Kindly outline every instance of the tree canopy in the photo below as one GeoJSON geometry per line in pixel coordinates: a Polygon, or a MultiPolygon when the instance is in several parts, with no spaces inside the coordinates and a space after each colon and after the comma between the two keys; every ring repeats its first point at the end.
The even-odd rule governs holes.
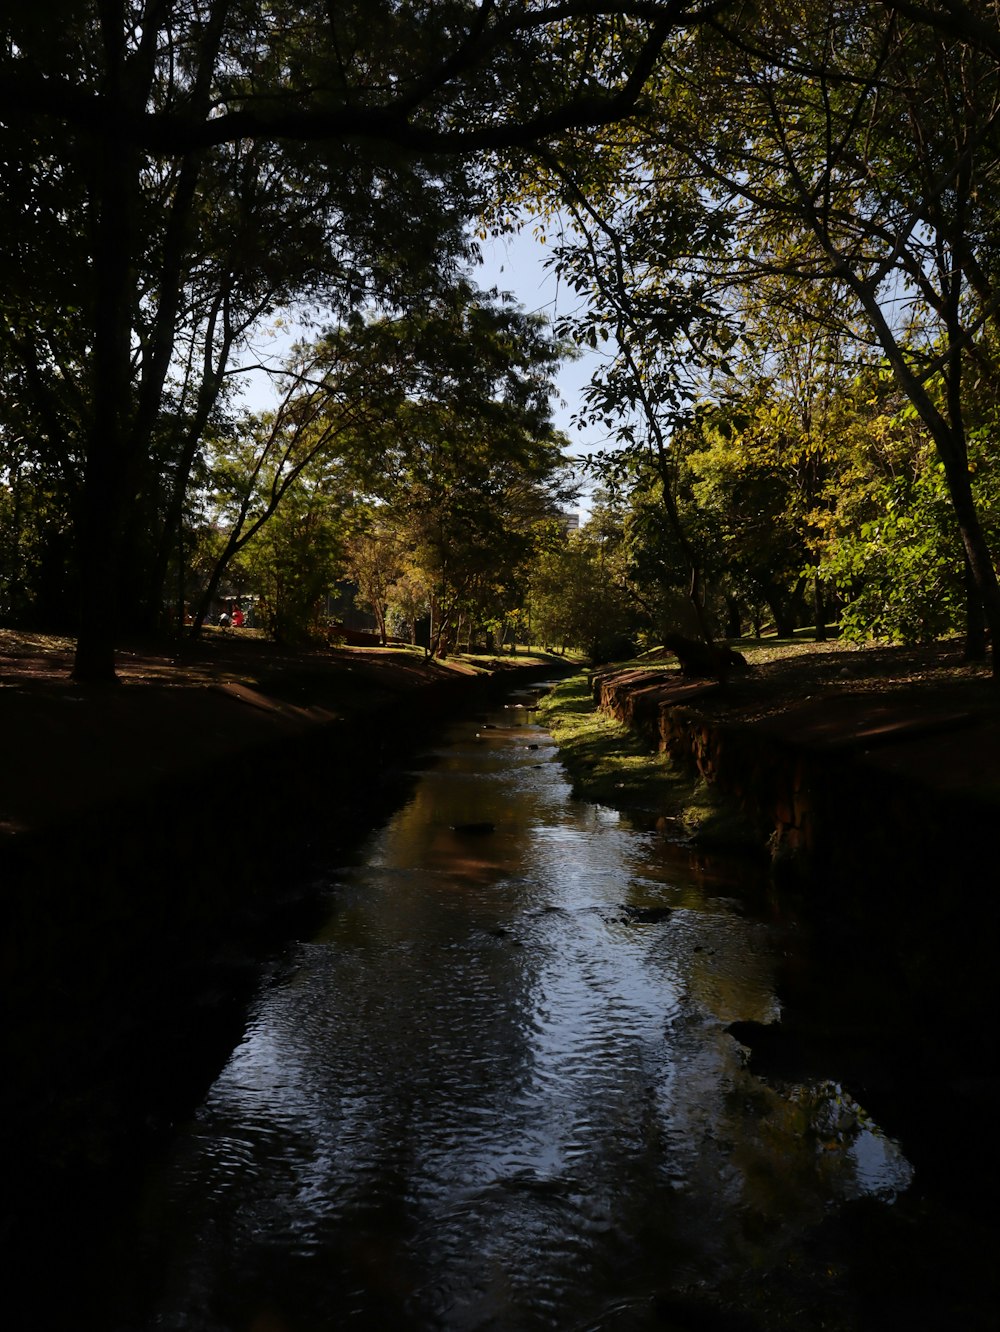
{"type": "Polygon", "coordinates": [[[441,596],[462,601],[449,568],[461,532],[481,605],[530,582],[511,534],[547,487],[532,451],[545,439],[551,358],[526,320],[507,326],[504,371],[492,354],[498,311],[461,293],[476,253],[475,230],[507,231],[530,211],[554,223],[553,264],[580,304],[554,332],[605,353],[580,412],[603,425],[613,445],[591,465],[628,499],[615,576],[652,627],[682,593],[703,636],[766,613],[777,622],[841,617],[853,632],[931,633],[963,613],[970,652],[1000,640],[1000,593],[995,570],[994,428],[996,419],[1000,34],[995,0],[785,0],[764,6],[743,0],[339,0],[55,0],[0,19],[0,218],[6,243],[0,320],[0,614],[76,630],[79,679],[112,679],[114,635],[162,622],[200,528],[214,513],[217,572],[253,542],[281,505],[302,509],[306,484],[344,512],[348,495],[409,511],[441,596]],[[280,373],[274,413],[250,418],[239,391],[263,328],[282,319],[338,330],[280,373]],[[448,552],[423,519],[448,512],[448,552]],[[895,599],[876,590],[895,577],[914,593],[895,599]],[[922,579],[942,613],[920,610],[922,579]]]}
{"type": "MultiPolygon", "coordinates": [[[[930,443],[954,514],[952,564],[965,567],[970,651],[982,646],[975,621],[984,615],[995,643],[1000,632],[1000,602],[983,489],[969,453],[969,425],[982,412],[984,382],[995,382],[997,114],[1000,93],[995,6],[987,4],[894,5],[823,0],[815,4],[729,4],[664,50],[649,84],[642,117],[595,132],[594,142],[550,165],[542,181],[521,179],[521,193],[531,207],[569,219],[557,264],[586,300],[576,337],[613,344],[614,353],[593,387],[590,404],[606,414],[613,404],[627,408],[610,423],[624,445],[658,460],[656,482],[669,517],[675,508],[684,413],[694,403],[726,405],[736,376],[776,355],[773,329],[796,329],[799,338],[825,337],[824,364],[829,375],[857,373],[863,366],[888,370],[919,426],[918,457],[930,443]]],[[[678,542],[688,546],[692,590],[702,576],[691,540],[672,514],[678,542]]],[[[801,409],[802,392],[785,385],[785,408],[801,409]]],[[[819,526],[808,540],[812,555],[822,555],[819,526]]],[[[612,472],[621,465],[618,451],[605,460],[612,472]]]]}
{"type": "Polygon", "coordinates": [[[389,307],[417,299],[450,271],[464,248],[463,227],[483,189],[484,155],[551,139],[570,127],[606,123],[632,111],[667,36],[691,20],[689,4],[499,3],[287,3],[283,0],[60,0],[5,14],[0,31],[0,117],[5,143],[0,215],[9,250],[0,327],[0,367],[6,399],[59,493],[72,539],[74,576],[79,596],[77,674],[82,680],[112,677],[114,629],[152,614],[162,597],[163,550],[175,541],[179,502],[212,414],[225,410],[227,377],[258,321],[295,302],[309,302],[342,314],[376,301],[389,307]]]}

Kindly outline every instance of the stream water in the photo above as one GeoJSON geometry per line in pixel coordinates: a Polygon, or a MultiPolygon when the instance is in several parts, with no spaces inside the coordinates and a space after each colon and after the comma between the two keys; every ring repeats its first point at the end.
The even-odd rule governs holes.
{"type": "MultiPolygon", "coordinates": [[[[522,694],[488,717],[456,723],[423,770],[406,805],[367,841],[358,864],[329,870],[330,915],[318,935],[294,947],[261,990],[240,1044],[147,1187],[127,1262],[131,1306],[116,1315],[118,1328],[189,1332],[331,1332],[342,1329],[530,1332],[534,1330],[771,1327],[778,1314],[758,1311],[768,1273],[796,1264],[814,1309],[826,1277],[809,1269],[801,1238],[853,1199],[888,1208],[910,1185],[912,1170],[902,1151],[833,1080],[778,1084],[755,1077],[729,1023],[777,1019],[776,971],[800,945],[798,923],[724,875],[696,865],[665,831],[637,826],[613,811],[572,799],[552,742],[532,721],[522,694]]],[[[795,1324],[787,1294],[781,1314],[795,1324]]]]}

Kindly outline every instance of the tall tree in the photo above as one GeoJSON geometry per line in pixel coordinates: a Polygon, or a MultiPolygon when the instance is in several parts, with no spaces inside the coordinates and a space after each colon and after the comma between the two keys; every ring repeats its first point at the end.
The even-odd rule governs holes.
{"type": "MultiPolygon", "coordinates": [[[[458,235],[482,155],[555,139],[569,127],[608,123],[631,113],[667,37],[700,19],[690,0],[609,4],[574,0],[528,7],[510,0],[446,0],[428,7],[367,0],[330,5],[320,0],[55,0],[46,6],[7,8],[0,29],[0,121],[15,169],[0,201],[0,219],[28,273],[54,264],[42,296],[19,308],[16,285],[5,285],[0,362],[24,368],[37,350],[37,415],[52,443],[54,466],[71,475],[81,603],[75,674],[82,680],[112,679],[121,569],[131,564],[132,515],[159,480],[154,448],[182,329],[191,331],[209,400],[223,373],[229,332],[258,300],[260,314],[279,300],[321,292],[343,311],[376,292],[400,299],[424,241],[458,235]],[[200,301],[191,306],[192,256],[203,248],[218,194],[213,188],[256,157],[256,193],[245,215],[253,227],[272,205],[283,239],[238,233],[200,301]],[[317,240],[278,276],[293,221],[312,207],[317,240]],[[225,305],[236,264],[239,317],[227,327],[225,305]],[[469,162],[469,173],[445,165],[469,162]],[[44,380],[59,391],[47,399],[44,380]]],[[[198,391],[175,448],[175,482],[180,482],[208,400],[198,391]]]]}
{"type": "MultiPolygon", "coordinates": [[[[640,307],[639,293],[713,291],[725,307],[743,303],[738,293],[774,276],[830,294],[815,303],[820,326],[833,308],[845,313],[844,331],[854,338],[861,323],[933,438],[947,481],[973,596],[970,609],[983,608],[996,644],[1000,625],[1000,590],[970,480],[966,420],[971,380],[995,375],[986,334],[997,314],[996,171],[1000,76],[995,5],[986,0],[929,0],[900,5],[874,0],[828,0],[806,7],[791,0],[773,5],[735,4],[722,9],[687,39],[664,47],[640,120],[610,130],[575,160],[575,174],[542,194],[598,221],[580,248],[597,262],[586,294],[606,297],[624,272],[626,300],[618,299],[603,332],[615,331],[619,315],[640,307]],[[658,197],[658,209],[637,209],[601,255],[594,241],[612,213],[622,217],[634,191],[621,189],[624,178],[658,197]],[[678,245],[677,219],[693,197],[698,203],[691,246],[678,245]],[[662,254],[667,266],[649,268],[621,262],[631,251],[662,254]],[[729,244],[706,244],[714,224],[729,244]]],[[[662,350],[675,383],[685,354],[673,331],[648,328],[637,344],[647,364],[662,350]]],[[[651,439],[669,445],[669,402],[649,384],[651,439]]],[[[622,382],[605,400],[611,416],[631,413],[637,395],[622,382]]],[[[536,202],[540,192],[528,185],[523,194],[536,202]]]]}
{"type": "Polygon", "coordinates": [[[374,432],[357,483],[360,491],[390,510],[392,527],[408,534],[412,563],[421,569],[432,592],[432,651],[447,650],[461,615],[495,619],[519,603],[527,562],[534,549],[536,525],[550,516],[566,495],[562,443],[551,422],[552,375],[561,351],[542,321],[496,298],[484,298],[464,284],[429,309],[372,325],[371,333],[393,365],[392,383],[406,398],[378,432],[374,432]]]}
{"type": "Polygon", "coordinates": [[[559,330],[605,355],[584,393],[584,417],[607,428],[615,443],[611,450],[596,450],[587,465],[609,484],[624,471],[652,480],[670,536],[686,567],[689,606],[701,637],[710,642],[713,634],[705,608],[704,568],[700,544],[682,517],[679,495],[679,458],[671,437],[685,423],[699,384],[732,342],[726,312],[700,281],[692,281],[686,265],[690,256],[718,246],[723,236],[690,182],[666,175],[654,165],[635,174],[635,186],[623,195],[619,183],[632,162],[629,145],[609,152],[594,173],[589,163],[578,163],[572,170],[548,157],[553,189],[573,219],[571,233],[556,247],[552,264],[583,301],[559,330]],[[608,177],[610,162],[618,168],[608,177]]]}
{"type": "MultiPolygon", "coordinates": [[[[700,166],[719,200],[731,209],[743,232],[744,275],[778,272],[845,291],[932,438],[945,473],[976,601],[981,604],[996,645],[1000,631],[1000,587],[970,481],[966,420],[968,378],[988,367],[983,332],[997,310],[995,238],[990,220],[995,207],[1000,73],[995,58],[879,4],[828,2],[818,6],[776,5],[766,13],[745,10],[703,42],[699,58],[677,74],[713,111],[699,141],[672,130],[672,141],[700,166]]],[[[1000,654],[994,651],[994,672],[1000,672],[1000,654]]]]}
{"type": "Polygon", "coordinates": [[[387,621],[395,587],[405,575],[408,544],[402,524],[381,507],[365,514],[348,538],[345,549],[344,571],[357,588],[357,601],[370,610],[375,619],[380,642],[384,647],[388,641],[387,621]]]}
{"type": "Polygon", "coordinates": [[[395,418],[404,393],[397,358],[387,356],[385,345],[358,321],[331,330],[314,344],[297,346],[284,363],[285,389],[275,409],[232,421],[212,439],[207,484],[212,497],[217,529],[225,534],[202,592],[191,633],[197,637],[230,564],[258,535],[281,508],[307,485],[328,491],[339,489],[345,506],[351,499],[352,476],[363,470],[365,440],[395,418]]]}
{"type": "Polygon", "coordinates": [[[277,409],[236,423],[215,438],[208,480],[221,539],[194,626],[197,633],[231,562],[256,547],[290,501],[300,513],[312,511],[302,492],[320,493],[354,511],[354,540],[348,543],[346,561],[359,576],[383,630],[389,579],[379,555],[388,544],[395,550],[394,565],[421,568],[435,600],[435,650],[448,642],[459,616],[501,614],[517,599],[524,565],[534,548],[534,527],[564,497],[562,443],[551,422],[552,375],[562,350],[541,319],[463,282],[406,315],[349,320],[296,351],[285,367],[289,385],[277,409]]]}

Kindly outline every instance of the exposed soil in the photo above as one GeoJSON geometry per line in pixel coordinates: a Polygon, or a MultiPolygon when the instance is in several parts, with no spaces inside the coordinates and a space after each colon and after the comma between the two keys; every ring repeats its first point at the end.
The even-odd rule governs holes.
{"type": "MultiPolygon", "coordinates": [[[[291,653],[246,632],[210,633],[203,643],[121,649],[118,686],[84,688],[71,680],[72,641],[0,630],[0,730],[6,742],[7,762],[0,767],[0,835],[55,824],[64,816],[109,803],[145,784],[181,777],[228,756],[235,759],[270,741],[384,703],[475,666],[460,659],[441,665],[401,648],[339,648],[291,653]]],[[[682,683],[669,658],[647,660],[651,669],[664,668],[664,684],[677,689],[677,699],[730,721],[751,722],[816,745],[863,745],[881,766],[898,764],[940,786],[1000,797],[1000,693],[986,665],[964,663],[958,639],[920,648],[854,648],[838,643],[750,648],[751,671],[731,677],[724,685],[682,683]]]]}
{"type": "Polygon", "coordinates": [[[210,633],[203,643],[172,645],[165,650],[131,646],[118,652],[118,685],[85,687],[71,680],[73,645],[71,640],[0,630],[0,733],[4,738],[7,762],[0,766],[0,836],[57,824],[63,817],[109,804],[155,782],[182,778],[230,756],[236,761],[255,748],[361,710],[373,710],[412,691],[475,669],[459,660],[443,666],[403,649],[349,648],[290,653],[246,632],[210,633]]]}
{"type": "Polygon", "coordinates": [[[786,739],[815,748],[855,749],[868,764],[906,772],[909,778],[943,790],[966,791],[980,798],[1000,799],[1000,685],[993,680],[988,663],[965,661],[960,638],[920,647],[856,647],[836,642],[770,648],[764,645],[745,649],[751,670],[733,674],[722,684],[677,680],[677,703],[692,706],[722,721],[755,724],[786,739]]]}

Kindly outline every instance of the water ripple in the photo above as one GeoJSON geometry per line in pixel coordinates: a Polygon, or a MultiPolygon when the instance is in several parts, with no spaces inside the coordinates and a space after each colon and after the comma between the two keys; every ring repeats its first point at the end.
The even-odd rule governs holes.
{"type": "Polygon", "coordinates": [[[528,730],[520,727],[460,734],[422,779],[409,802],[372,840],[362,867],[337,867],[331,918],[317,937],[296,950],[281,981],[262,993],[245,1034],[150,1196],[143,1241],[164,1268],[156,1285],[165,1292],[148,1325],[197,1332],[295,1332],[300,1328],[488,1330],[646,1329],[658,1326],[652,1295],[665,1281],[703,1284],[769,1259],[787,1228],[821,1215],[831,1199],[907,1185],[906,1162],[857,1109],[858,1131],[826,1154],[800,1130],[804,1115],[821,1116],[809,1093],[765,1087],[751,1076],[726,1024],[777,1017],[772,928],[703,883],[659,833],[638,832],[614,812],[572,801],[557,764],[526,766],[528,730]],[[489,822],[495,832],[462,839],[453,825],[489,822]]]}

